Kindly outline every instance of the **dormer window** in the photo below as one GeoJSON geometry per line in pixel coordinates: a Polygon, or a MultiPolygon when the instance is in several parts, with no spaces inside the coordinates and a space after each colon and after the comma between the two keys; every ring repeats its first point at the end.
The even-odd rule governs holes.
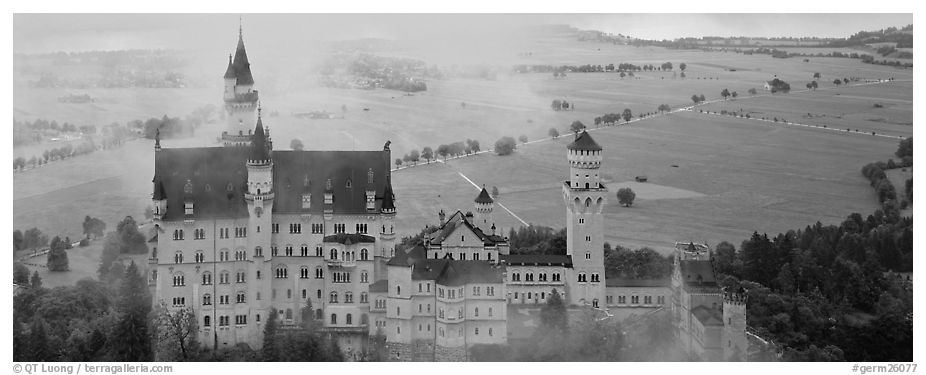
{"type": "Polygon", "coordinates": [[[352,186],[352,182],[350,178],[349,177],[346,181],[346,188],[351,188],[352,186]]]}
{"type": "Polygon", "coordinates": [[[311,201],[311,194],[302,194],[302,209],[306,210],[310,209],[311,201]]]}
{"type": "Polygon", "coordinates": [[[368,179],[368,184],[372,184],[373,182],[373,177],[374,173],[372,168],[371,167],[368,171],[367,175],[368,179]]]}
{"type": "Polygon", "coordinates": [[[324,200],[325,204],[333,204],[333,194],[330,192],[326,192],[325,194],[325,198],[324,200]]]}
{"type": "Polygon", "coordinates": [[[192,194],[193,190],[193,186],[191,180],[188,179],[185,185],[184,186],[184,193],[187,194],[192,194]]]}
{"type": "Polygon", "coordinates": [[[193,202],[185,202],[185,215],[193,215],[193,202]]]}

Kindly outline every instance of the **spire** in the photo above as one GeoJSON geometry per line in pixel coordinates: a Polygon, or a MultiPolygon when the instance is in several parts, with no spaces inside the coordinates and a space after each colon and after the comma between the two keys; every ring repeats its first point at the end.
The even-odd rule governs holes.
{"type": "Polygon", "coordinates": [[[254,83],[249,66],[250,66],[243,41],[243,30],[239,24],[239,38],[234,58],[233,65],[237,80],[237,85],[253,85],[254,83]]]}
{"type": "Polygon", "coordinates": [[[570,143],[567,147],[569,150],[592,151],[602,151],[602,147],[596,143],[592,137],[585,130],[582,133],[578,135],[574,142],[570,143]]]}
{"type": "Polygon", "coordinates": [[[475,200],[475,203],[479,203],[488,204],[494,203],[494,201],[486,189],[484,185],[481,191],[475,200]]]}
{"type": "Polygon", "coordinates": [[[391,177],[387,174],[386,180],[386,184],[385,189],[383,194],[383,198],[381,206],[381,210],[385,213],[391,213],[395,212],[394,195],[393,190],[391,184],[391,177]]]}
{"type": "Polygon", "coordinates": [[[234,67],[233,68],[232,54],[229,54],[229,60],[227,69],[224,76],[225,79],[232,79],[236,78],[236,75],[234,67]]]}
{"type": "Polygon", "coordinates": [[[256,126],[251,138],[251,147],[249,160],[252,162],[260,162],[269,161],[270,159],[269,147],[264,130],[261,117],[261,108],[258,106],[258,117],[256,126]]]}

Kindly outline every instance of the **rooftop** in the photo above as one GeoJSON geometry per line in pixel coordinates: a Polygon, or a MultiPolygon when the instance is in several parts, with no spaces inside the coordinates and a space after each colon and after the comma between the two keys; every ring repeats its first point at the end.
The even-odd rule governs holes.
{"type": "Polygon", "coordinates": [[[588,131],[583,131],[574,141],[567,146],[569,150],[592,151],[602,151],[602,147],[596,143],[592,137],[586,132],[588,131]]]}

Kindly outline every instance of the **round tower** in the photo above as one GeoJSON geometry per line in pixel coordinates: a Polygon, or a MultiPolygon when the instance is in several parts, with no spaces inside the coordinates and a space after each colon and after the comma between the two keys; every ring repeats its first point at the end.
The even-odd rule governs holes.
{"type": "Polygon", "coordinates": [[[567,146],[567,159],[570,165],[568,178],[563,184],[563,196],[566,207],[567,255],[571,256],[573,263],[573,276],[567,278],[567,295],[570,304],[587,305],[604,308],[605,284],[603,238],[603,220],[602,211],[607,201],[607,188],[600,182],[599,171],[602,160],[602,149],[586,131],[576,136],[575,140],[567,146]]]}
{"type": "Polygon", "coordinates": [[[229,55],[229,62],[224,76],[225,88],[223,96],[226,113],[226,129],[222,135],[223,146],[248,146],[250,142],[248,131],[250,124],[254,123],[255,116],[258,100],[258,91],[253,89],[254,82],[243,40],[243,31],[239,25],[239,37],[237,47],[233,57],[229,55]]]}
{"type": "Polygon", "coordinates": [[[484,234],[489,235],[493,234],[494,220],[493,216],[494,202],[484,185],[481,191],[474,201],[476,213],[475,212],[474,223],[484,234]]]}

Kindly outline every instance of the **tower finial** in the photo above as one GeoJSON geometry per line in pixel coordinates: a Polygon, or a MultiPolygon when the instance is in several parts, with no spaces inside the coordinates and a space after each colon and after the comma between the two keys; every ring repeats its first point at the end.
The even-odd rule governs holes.
{"type": "Polygon", "coordinates": [[[257,107],[258,113],[258,118],[262,117],[261,116],[261,109],[262,111],[261,103],[262,102],[258,101],[258,109],[257,107]]]}
{"type": "Polygon", "coordinates": [[[157,128],[155,134],[155,150],[159,150],[161,149],[160,140],[160,130],[161,129],[157,128]]]}
{"type": "Polygon", "coordinates": [[[243,18],[240,14],[239,17],[239,38],[242,38],[243,36],[242,18],[243,18]]]}

